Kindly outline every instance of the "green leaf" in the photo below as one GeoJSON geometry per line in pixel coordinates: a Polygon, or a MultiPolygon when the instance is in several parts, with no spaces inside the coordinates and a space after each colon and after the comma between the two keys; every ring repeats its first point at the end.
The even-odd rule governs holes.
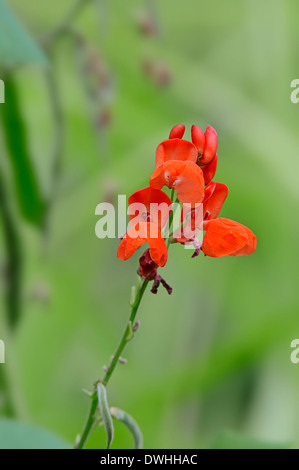
{"type": "Polygon", "coordinates": [[[47,61],[46,57],[42,51],[36,43],[31,37],[11,10],[6,4],[4,0],[0,0],[0,66],[9,67],[16,65],[27,63],[38,63],[42,65],[46,65],[47,61]]]}
{"type": "Polygon", "coordinates": [[[221,431],[217,437],[212,448],[215,449],[277,449],[286,449],[290,447],[290,445],[281,443],[264,441],[259,439],[238,434],[231,431],[221,431]]]}
{"type": "Polygon", "coordinates": [[[114,436],[114,430],[113,423],[108,404],[107,398],[107,394],[105,386],[103,384],[99,383],[97,387],[98,399],[99,406],[100,412],[106,432],[107,436],[107,442],[106,446],[108,450],[109,449],[112,443],[114,436]]]}
{"type": "Polygon", "coordinates": [[[8,323],[11,328],[15,327],[20,317],[21,309],[21,292],[23,255],[20,240],[18,228],[11,213],[8,194],[6,190],[6,186],[0,170],[0,204],[1,210],[0,214],[2,220],[4,236],[7,254],[7,268],[10,275],[7,280],[6,296],[6,310],[8,323]]]}
{"type": "Polygon", "coordinates": [[[17,88],[11,76],[5,83],[6,104],[1,107],[1,112],[4,131],[4,135],[8,152],[10,157],[13,170],[17,194],[20,208],[23,215],[27,220],[37,225],[42,222],[45,206],[39,191],[37,178],[31,160],[28,149],[27,136],[25,127],[19,104],[17,88]]]}
{"type": "Polygon", "coordinates": [[[0,419],[0,449],[69,449],[72,447],[53,434],[47,431],[31,425],[16,421],[5,419],[0,419]]]}
{"type": "Polygon", "coordinates": [[[131,415],[130,415],[124,411],[117,408],[111,408],[110,411],[111,415],[116,419],[123,422],[127,427],[131,433],[133,437],[134,441],[134,449],[142,449],[143,447],[143,436],[141,431],[138,425],[131,415]]]}

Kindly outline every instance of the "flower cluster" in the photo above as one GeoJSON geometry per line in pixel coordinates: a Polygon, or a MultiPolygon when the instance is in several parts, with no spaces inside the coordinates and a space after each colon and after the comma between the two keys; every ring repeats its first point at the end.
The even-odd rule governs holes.
{"type": "Polygon", "coordinates": [[[217,218],[228,193],[228,187],[224,184],[213,181],[217,166],[217,146],[218,140],[216,131],[209,125],[204,133],[200,127],[193,125],[191,131],[191,142],[183,139],[185,127],[182,123],[172,129],[168,139],[159,144],[156,151],[156,162],[155,169],[149,181],[149,187],[138,190],[129,197],[129,221],[130,227],[120,243],[118,251],[118,257],[123,260],[130,258],[140,246],[147,242],[150,246],[141,257],[138,273],[143,279],[154,280],[152,291],[155,294],[160,283],[171,293],[172,289],[158,273],[157,268],[165,266],[167,261],[168,251],[164,233],[172,214],[174,201],[161,189],[165,186],[172,189],[176,196],[176,201],[182,205],[180,229],[167,236],[169,243],[193,244],[195,249],[193,257],[197,256],[201,251],[208,256],[213,257],[250,255],[256,248],[256,238],[252,231],[242,224],[226,218],[217,218]],[[205,232],[202,244],[197,237],[200,230],[205,232]]]}

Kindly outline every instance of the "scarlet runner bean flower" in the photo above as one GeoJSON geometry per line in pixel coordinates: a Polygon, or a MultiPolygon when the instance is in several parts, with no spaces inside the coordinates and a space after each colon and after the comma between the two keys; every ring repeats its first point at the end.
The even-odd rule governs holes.
{"type": "MultiPolygon", "coordinates": [[[[92,400],[88,417],[82,433],[78,438],[75,448],[83,448],[91,430],[98,418],[96,411],[99,406],[107,434],[107,448],[109,448],[113,434],[112,421],[106,397],[106,387],[120,359],[126,345],[134,336],[139,323],[135,321],[138,309],[149,281],[153,282],[151,292],[156,294],[161,283],[170,295],[173,290],[157,271],[167,263],[169,243],[193,244],[195,249],[192,257],[198,256],[202,252],[209,257],[236,256],[249,255],[256,250],[256,237],[250,229],[239,223],[226,218],[218,217],[224,203],[228,195],[228,188],[225,184],[213,181],[217,167],[217,133],[211,126],[207,126],[205,133],[197,126],[191,126],[191,142],[183,139],[185,127],[182,123],[173,127],[167,140],[160,143],[157,148],[155,169],[150,178],[149,187],[138,190],[129,197],[129,227],[119,246],[117,255],[120,260],[127,260],[146,242],[149,246],[139,259],[138,273],[142,282],[132,289],[130,317],[115,353],[111,358],[109,365],[105,367],[105,374],[102,380],[97,381],[91,396],[92,400]],[[174,195],[182,205],[180,221],[182,226],[167,234],[167,229],[172,228],[174,195]],[[171,189],[171,199],[161,189],[165,186],[171,189]],[[200,231],[205,232],[202,245],[197,236],[200,231]]],[[[140,430],[134,425],[134,433],[140,434],[140,430]]]]}
{"type": "Polygon", "coordinates": [[[166,194],[159,190],[148,187],[137,191],[129,197],[129,210],[130,208],[129,223],[131,226],[124,237],[121,241],[118,250],[118,257],[123,260],[130,258],[139,247],[148,241],[150,247],[142,256],[139,261],[140,265],[138,272],[143,279],[154,281],[152,292],[156,293],[161,282],[170,295],[173,290],[158,273],[157,269],[164,266],[167,261],[167,247],[164,238],[162,237],[161,230],[167,222],[172,208],[172,203],[170,199],[166,194]]]}
{"type": "Polygon", "coordinates": [[[118,257],[123,260],[129,259],[143,243],[148,242],[149,248],[141,257],[139,261],[140,265],[138,272],[143,279],[154,280],[152,292],[156,293],[160,281],[171,294],[171,289],[158,274],[157,269],[164,266],[167,261],[167,246],[161,232],[171,214],[171,200],[161,189],[165,186],[175,190],[178,201],[182,203],[181,222],[183,230],[179,230],[172,235],[171,242],[185,244],[193,243],[195,248],[193,257],[198,256],[201,250],[208,256],[213,257],[249,255],[256,250],[256,238],[252,231],[240,223],[224,218],[217,218],[228,195],[228,188],[225,184],[213,181],[216,172],[218,159],[217,154],[217,133],[213,127],[207,126],[205,133],[199,126],[193,125],[191,129],[191,142],[183,139],[185,127],[182,123],[173,127],[167,140],[160,143],[157,147],[155,169],[150,179],[150,186],[135,192],[129,197],[129,208],[137,203],[142,203],[146,209],[142,213],[131,211],[129,219],[130,227],[120,244],[118,251],[118,257]],[[205,231],[202,246],[197,237],[199,231],[205,231]],[[157,205],[164,203],[164,209],[158,210],[157,205]]]}

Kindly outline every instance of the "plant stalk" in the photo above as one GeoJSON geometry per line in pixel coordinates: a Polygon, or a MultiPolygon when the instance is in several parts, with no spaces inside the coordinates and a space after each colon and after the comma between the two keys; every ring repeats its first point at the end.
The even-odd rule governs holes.
{"type": "MultiPolygon", "coordinates": [[[[149,281],[144,280],[137,290],[136,297],[132,307],[130,316],[123,334],[115,353],[112,357],[111,361],[106,371],[104,378],[100,382],[106,387],[112,375],[124,349],[126,345],[133,337],[134,332],[133,331],[134,322],[143,296],[146,290],[149,281]]],[[[75,447],[77,449],[82,449],[86,442],[93,425],[95,418],[95,413],[97,409],[98,401],[96,390],[95,390],[91,398],[91,404],[88,416],[82,433],[80,437],[78,442],[75,447]]]]}

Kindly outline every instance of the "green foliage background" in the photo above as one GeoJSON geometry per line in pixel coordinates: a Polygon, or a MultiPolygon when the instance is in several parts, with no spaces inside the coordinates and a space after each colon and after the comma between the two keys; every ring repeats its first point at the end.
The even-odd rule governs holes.
{"type": "MultiPolygon", "coordinates": [[[[6,343],[7,368],[19,419],[49,430],[71,444],[82,427],[88,409],[88,398],[80,390],[91,386],[115,348],[129,313],[130,288],[136,279],[137,255],[124,264],[115,257],[119,240],[98,240],[95,235],[95,206],[106,198],[108,185],[116,186],[118,193],[128,195],[146,184],[154,167],[155,147],[165,138],[174,124],[185,122],[188,134],[191,124],[214,125],[219,135],[219,162],[216,180],[227,184],[231,192],[221,213],[250,227],[258,237],[257,253],[249,257],[213,259],[204,256],[191,260],[189,251],[174,245],[162,276],[175,288],[171,297],[162,289],[156,297],[147,292],[140,310],[141,328],[125,353],[129,364],[119,367],[109,386],[109,403],[131,412],[143,431],[145,448],[186,448],[211,447],[219,433],[226,429],[267,442],[299,444],[299,367],[290,362],[290,340],[299,337],[298,245],[298,107],[290,101],[290,82],[298,76],[298,3],[293,0],[252,0],[157,2],[157,13],[162,32],[158,39],[144,38],[138,31],[133,19],[144,4],[135,0],[99,2],[99,16],[90,5],[75,24],[105,58],[114,77],[113,121],[107,132],[107,149],[100,148],[89,118],[85,97],[74,64],[73,50],[69,38],[60,38],[53,57],[65,120],[65,140],[61,177],[57,186],[46,241],[41,239],[40,231],[23,220],[13,203],[24,255],[24,275],[22,297],[22,316],[14,339],[0,329],[0,336],[6,343]],[[165,61],[172,72],[172,81],[168,87],[158,88],[142,73],[141,61],[144,57],[165,61]],[[50,293],[47,303],[32,299],[31,291],[41,284],[50,293]]],[[[30,153],[44,196],[49,193],[53,128],[43,69],[33,66],[16,69],[15,76],[29,138],[30,153]]],[[[72,1],[46,2],[13,0],[8,2],[37,40],[57,24],[72,5],[72,1]]],[[[133,441],[121,423],[116,423],[114,448],[129,448],[133,441]]],[[[104,430],[100,427],[92,435],[88,447],[103,447],[105,440],[104,430]]],[[[13,177],[6,171],[11,200],[15,199],[13,177]]]]}

